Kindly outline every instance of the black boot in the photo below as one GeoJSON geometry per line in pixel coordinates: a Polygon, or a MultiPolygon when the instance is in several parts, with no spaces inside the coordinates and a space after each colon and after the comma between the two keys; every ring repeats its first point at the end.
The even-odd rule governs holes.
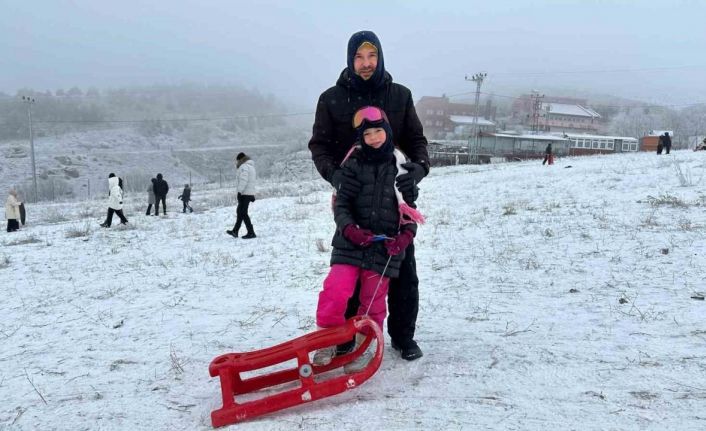
{"type": "Polygon", "coordinates": [[[400,352],[401,357],[406,360],[409,361],[415,360],[422,357],[423,353],[422,351],[414,340],[409,340],[405,342],[397,344],[393,340],[391,343],[392,348],[400,352]]]}
{"type": "Polygon", "coordinates": [[[245,239],[249,239],[256,238],[256,236],[254,232],[250,232],[248,233],[241,238],[245,239]]]}
{"type": "Polygon", "coordinates": [[[340,356],[348,353],[352,352],[355,346],[355,340],[354,338],[349,341],[345,343],[337,345],[336,355],[340,356]]]}

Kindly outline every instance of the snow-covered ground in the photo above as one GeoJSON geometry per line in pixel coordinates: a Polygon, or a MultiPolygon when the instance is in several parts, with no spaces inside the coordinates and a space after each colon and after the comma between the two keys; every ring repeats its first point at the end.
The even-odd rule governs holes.
{"type": "MultiPolygon", "coordinates": [[[[421,299],[417,338],[426,356],[414,362],[403,361],[387,345],[382,367],[367,383],[345,393],[235,425],[233,429],[256,430],[319,429],[323,430],[496,429],[533,430],[603,429],[706,430],[706,301],[691,298],[706,293],[706,154],[678,151],[666,157],[647,153],[560,159],[550,168],[535,162],[437,168],[423,181],[419,205],[429,222],[418,230],[417,255],[421,299]]],[[[167,218],[147,217],[136,209],[128,213],[130,228],[99,229],[97,215],[75,221],[30,225],[15,234],[1,233],[0,261],[0,430],[210,430],[210,411],[220,407],[220,382],[208,376],[208,364],[217,354],[265,348],[312,331],[318,291],[327,272],[330,250],[321,251],[317,243],[328,245],[334,228],[325,184],[315,187],[289,187],[293,195],[258,199],[250,208],[258,239],[234,239],[223,233],[234,222],[234,206],[204,208],[193,214],[170,213],[167,218]]],[[[36,217],[52,207],[30,207],[36,217]]]]}

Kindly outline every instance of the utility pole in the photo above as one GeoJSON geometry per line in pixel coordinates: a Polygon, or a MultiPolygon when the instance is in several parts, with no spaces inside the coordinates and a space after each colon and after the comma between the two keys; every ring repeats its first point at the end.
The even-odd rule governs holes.
{"type": "Polygon", "coordinates": [[[531,129],[533,134],[537,134],[539,129],[539,123],[540,113],[542,105],[542,100],[545,96],[542,93],[541,96],[537,90],[533,90],[531,95],[532,105],[532,114],[531,129]]]}
{"type": "Polygon", "coordinates": [[[545,107],[545,116],[544,114],[545,120],[544,131],[548,133],[551,129],[549,122],[551,113],[551,106],[552,105],[548,104],[545,107]]]}
{"type": "Polygon", "coordinates": [[[476,83],[475,104],[475,108],[472,126],[472,134],[469,140],[469,163],[477,163],[478,159],[478,149],[479,145],[478,134],[478,124],[479,106],[480,90],[484,79],[488,74],[482,72],[474,74],[469,80],[468,76],[464,76],[466,81],[472,81],[476,83]]]}
{"type": "Polygon", "coordinates": [[[29,133],[29,137],[31,152],[32,171],[33,179],[34,197],[36,203],[38,200],[38,192],[36,172],[35,153],[33,141],[32,114],[31,106],[35,103],[35,99],[28,96],[22,96],[23,102],[27,104],[28,110],[29,133]]]}

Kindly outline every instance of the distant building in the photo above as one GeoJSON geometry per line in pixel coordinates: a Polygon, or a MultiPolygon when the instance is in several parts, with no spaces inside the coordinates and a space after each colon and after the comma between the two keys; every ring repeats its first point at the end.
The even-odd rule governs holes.
{"type": "Polygon", "coordinates": [[[580,155],[603,154],[621,152],[637,152],[639,148],[637,139],[632,137],[610,136],[566,133],[562,136],[570,141],[569,151],[569,155],[580,155]]]}
{"type": "Polygon", "coordinates": [[[581,133],[597,133],[602,126],[602,116],[595,111],[586,107],[587,101],[583,99],[547,96],[541,99],[537,113],[533,112],[534,100],[531,95],[522,95],[513,102],[512,109],[512,119],[519,124],[531,127],[536,115],[536,123],[539,131],[546,132],[581,133]]]}
{"type": "Polygon", "coordinates": [[[659,142],[659,137],[668,132],[673,142],[675,139],[674,134],[672,130],[652,130],[640,139],[640,151],[653,152],[657,150],[659,142]]]}
{"type": "Polygon", "coordinates": [[[542,103],[541,108],[542,114],[539,118],[540,128],[545,131],[566,132],[564,133],[577,132],[595,132],[599,130],[601,117],[598,113],[591,109],[577,104],[547,103],[542,103]]]}
{"type": "Polygon", "coordinates": [[[496,157],[502,157],[508,160],[527,159],[542,158],[547,145],[551,142],[553,149],[553,153],[557,156],[565,156],[569,154],[569,150],[570,142],[568,138],[560,136],[545,134],[524,134],[505,132],[498,133],[485,133],[481,135],[480,141],[479,154],[487,154],[496,157]]]}
{"type": "MultiPolygon", "coordinates": [[[[476,115],[474,105],[470,104],[450,102],[448,97],[444,96],[440,97],[423,96],[415,106],[419,118],[422,123],[426,137],[432,139],[445,139],[452,135],[462,136],[470,134],[473,120],[476,115]]],[[[478,123],[480,131],[491,131],[495,129],[494,119],[498,108],[492,106],[489,100],[479,110],[478,123]]]]}

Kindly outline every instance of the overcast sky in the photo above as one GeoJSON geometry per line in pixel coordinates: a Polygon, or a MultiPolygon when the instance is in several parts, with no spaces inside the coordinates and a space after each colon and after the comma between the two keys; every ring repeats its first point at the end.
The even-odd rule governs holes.
{"type": "Polygon", "coordinates": [[[609,94],[657,103],[686,104],[706,101],[706,1],[573,1],[569,0],[417,1],[362,0],[352,1],[180,1],[0,0],[0,90],[13,95],[22,86],[38,90],[95,86],[100,88],[184,82],[236,84],[270,93],[293,108],[313,107],[320,92],[333,84],[345,64],[346,41],[353,32],[364,29],[375,31],[382,41],[386,67],[396,81],[410,87],[416,100],[423,95],[459,94],[474,89],[463,77],[483,70],[489,74],[482,90],[501,94],[537,89],[550,95],[555,90],[609,94]]]}

